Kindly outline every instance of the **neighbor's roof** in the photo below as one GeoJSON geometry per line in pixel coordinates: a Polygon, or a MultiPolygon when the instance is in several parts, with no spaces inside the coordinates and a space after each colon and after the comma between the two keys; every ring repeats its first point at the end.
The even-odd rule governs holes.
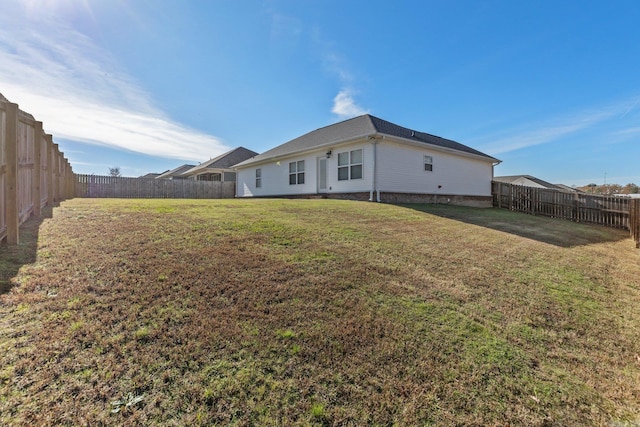
{"type": "Polygon", "coordinates": [[[571,187],[564,184],[555,184],[553,185],[561,190],[569,192],[573,192],[575,193],[580,191],[576,188],[571,187]]]}
{"type": "MultiPolygon", "coordinates": [[[[160,173],[148,173],[146,174],[141,176],[138,178],[145,179],[154,179],[162,174],[160,173]]],[[[164,171],[167,172],[169,171],[164,171]]]]}
{"type": "Polygon", "coordinates": [[[239,147],[234,149],[190,169],[183,173],[184,176],[188,176],[195,175],[199,173],[204,173],[208,169],[230,169],[237,164],[258,155],[258,153],[243,147],[239,147]]]}
{"type": "Polygon", "coordinates": [[[242,166],[292,153],[301,152],[318,147],[353,139],[377,134],[386,135],[449,149],[487,158],[494,161],[498,160],[477,150],[457,142],[422,132],[412,130],[381,119],[371,115],[366,114],[315,130],[265,152],[235,166],[242,166]]]}
{"type": "Polygon", "coordinates": [[[161,174],[155,178],[157,179],[169,178],[179,176],[186,171],[193,168],[195,165],[184,164],[184,165],[178,167],[174,169],[161,174]]]}
{"type": "Polygon", "coordinates": [[[558,189],[565,190],[560,187],[540,179],[530,175],[516,175],[514,176],[504,176],[494,177],[494,181],[512,184],[520,179],[527,179],[541,186],[551,189],[558,189]]]}

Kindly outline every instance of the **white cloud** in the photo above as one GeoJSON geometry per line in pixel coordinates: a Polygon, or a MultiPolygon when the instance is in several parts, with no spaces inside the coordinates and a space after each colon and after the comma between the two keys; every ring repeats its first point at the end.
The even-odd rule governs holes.
{"type": "Polygon", "coordinates": [[[533,146],[550,143],[561,138],[600,124],[609,120],[624,118],[630,110],[630,104],[636,100],[603,107],[597,110],[588,111],[551,120],[544,123],[533,124],[524,129],[522,128],[504,132],[497,136],[485,136],[473,143],[484,151],[493,155],[498,155],[533,146]]]}
{"type": "Polygon", "coordinates": [[[346,119],[368,113],[368,110],[357,104],[354,97],[354,87],[357,87],[356,80],[348,64],[348,60],[334,50],[333,43],[327,42],[322,35],[319,29],[315,28],[313,32],[313,40],[324,52],[322,56],[323,64],[326,70],[331,74],[337,77],[343,89],[340,90],[333,100],[332,113],[336,114],[341,119],[346,119]]]}
{"type": "Polygon", "coordinates": [[[640,127],[630,127],[628,128],[622,129],[616,132],[618,133],[615,134],[620,135],[634,135],[640,133],[640,127]]]}
{"type": "Polygon", "coordinates": [[[342,118],[349,118],[361,115],[369,112],[358,105],[357,105],[350,91],[348,90],[342,90],[335,96],[333,104],[332,112],[342,118]]]}
{"type": "Polygon", "coordinates": [[[18,103],[21,109],[30,113],[38,120],[42,121],[46,132],[65,139],[107,146],[160,157],[196,160],[221,154],[230,148],[216,138],[175,122],[154,106],[150,96],[121,69],[113,56],[82,33],[53,21],[32,20],[26,15],[20,19],[0,19],[0,92],[12,102],[18,103]]]}

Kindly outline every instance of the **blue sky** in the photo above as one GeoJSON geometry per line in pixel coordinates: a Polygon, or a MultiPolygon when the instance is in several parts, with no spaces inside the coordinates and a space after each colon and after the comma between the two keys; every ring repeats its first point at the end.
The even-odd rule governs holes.
{"type": "Polygon", "coordinates": [[[211,0],[0,0],[0,93],[43,122],[77,173],[108,174],[109,167],[118,166],[126,177],[164,171],[186,163],[199,163],[241,145],[259,153],[317,128],[367,112],[403,126],[455,140],[503,160],[495,175],[530,174],[551,182],[573,185],[640,182],[640,1],[529,1],[507,0],[484,1],[211,0]]]}

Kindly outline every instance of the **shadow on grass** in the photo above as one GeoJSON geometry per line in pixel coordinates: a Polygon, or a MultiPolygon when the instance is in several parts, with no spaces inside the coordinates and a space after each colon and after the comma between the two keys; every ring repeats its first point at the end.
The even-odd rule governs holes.
{"type": "Polygon", "coordinates": [[[5,240],[0,245],[0,295],[8,292],[14,285],[11,279],[15,277],[22,266],[28,264],[34,263],[36,258],[39,228],[43,221],[52,216],[52,208],[48,207],[42,209],[42,215],[39,217],[30,217],[24,224],[20,226],[19,233],[19,245],[8,245],[5,240]]]}
{"type": "Polygon", "coordinates": [[[403,204],[399,206],[435,215],[516,235],[561,247],[574,247],[597,243],[614,242],[630,238],[627,230],[618,229],[591,224],[579,223],[564,220],[513,212],[504,209],[494,208],[476,208],[447,205],[425,204],[403,204]]]}

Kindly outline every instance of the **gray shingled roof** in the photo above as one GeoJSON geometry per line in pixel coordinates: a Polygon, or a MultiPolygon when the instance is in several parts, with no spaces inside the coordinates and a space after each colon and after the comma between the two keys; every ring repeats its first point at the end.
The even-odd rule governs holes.
{"type": "Polygon", "coordinates": [[[457,142],[422,132],[411,130],[371,115],[367,114],[321,128],[315,130],[265,152],[235,166],[242,166],[292,153],[301,152],[315,148],[375,134],[387,135],[412,141],[437,146],[484,157],[494,161],[498,160],[477,150],[457,142]]]}
{"type": "Polygon", "coordinates": [[[230,169],[237,164],[258,155],[258,153],[243,147],[239,147],[234,149],[192,168],[184,172],[183,175],[186,176],[194,175],[198,173],[203,172],[207,169],[230,169]]]}
{"type": "Polygon", "coordinates": [[[186,171],[196,166],[194,165],[184,164],[174,169],[161,174],[161,175],[157,176],[156,179],[162,179],[166,178],[177,177],[181,175],[186,171]]]}
{"type": "Polygon", "coordinates": [[[560,187],[530,175],[517,175],[513,176],[502,176],[494,177],[494,181],[512,184],[519,179],[525,178],[540,185],[549,189],[561,189],[560,187]]]}

